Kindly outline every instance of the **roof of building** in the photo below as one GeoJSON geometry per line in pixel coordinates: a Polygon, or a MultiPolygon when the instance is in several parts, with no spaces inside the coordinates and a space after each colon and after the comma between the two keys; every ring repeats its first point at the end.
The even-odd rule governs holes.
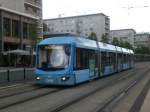
{"type": "Polygon", "coordinates": [[[0,10],[1,10],[12,13],[23,16],[34,19],[40,19],[38,17],[28,14],[17,11],[10,9],[0,6],[0,10]]]}
{"type": "Polygon", "coordinates": [[[75,16],[63,17],[56,18],[48,19],[44,19],[44,21],[54,20],[65,19],[74,18],[85,17],[90,16],[101,15],[107,17],[109,17],[102,13],[95,13],[97,14],[93,14],[81,15],[75,16]]]}
{"type": "Polygon", "coordinates": [[[136,31],[135,30],[131,28],[132,29],[122,29],[112,30],[109,32],[120,31],[125,31],[130,30],[136,33],[136,31]]]}
{"type": "MultiPolygon", "coordinates": [[[[96,41],[83,38],[75,36],[73,36],[67,35],[69,36],[65,36],[57,37],[47,38],[41,41],[38,45],[43,45],[56,44],[60,45],[61,44],[74,44],[76,47],[85,48],[97,50],[98,48],[97,49],[97,45],[96,41]]],[[[102,51],[115,52],[120,52],[118,53],[123,52],[129,54],[131,53],[128,49],[119,47],[112,45],[100,42],[98,42],[100,50],[102,51]]]]}
{"type": "Polygon", "coordinates": [[[145,35],[148,35],[149,37],[150,34],[147,32],[143,33],[138,33],[134,36],[138,36],[143,35],[141,36],[145,35]]]}

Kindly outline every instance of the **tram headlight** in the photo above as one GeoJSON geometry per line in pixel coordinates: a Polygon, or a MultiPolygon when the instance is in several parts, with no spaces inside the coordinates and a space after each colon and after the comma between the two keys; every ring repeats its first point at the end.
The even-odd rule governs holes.
{"type": "Polygon", "coordinates": [[[63,76],[61,78],[62,81],[65,81],[69,79],[69,77],[63,76]]]}
{"type": "Polygon", "coordinates": [[[36,80],[40,80],[40,77],[36,77],[36,80]]]}
{"type": "Polygon", "coordinates": [[[60,78],[62,79],[60,80],[65,81],[66,79],[66,77],[64,76],[60,78]]]}

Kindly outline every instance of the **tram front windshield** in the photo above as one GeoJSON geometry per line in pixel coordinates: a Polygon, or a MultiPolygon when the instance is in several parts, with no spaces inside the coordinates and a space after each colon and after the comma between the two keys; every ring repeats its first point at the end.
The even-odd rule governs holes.
{"type": "Polygon", "coordinates": [[[38,59],[37,63],[38,62],[37,66],[39,69],[50,70],[55,70],[64,69],[68,67],[69,63],[70,49],[69,45],[47,45],[45,46],[40,46],[39,49],[38,59]]]}

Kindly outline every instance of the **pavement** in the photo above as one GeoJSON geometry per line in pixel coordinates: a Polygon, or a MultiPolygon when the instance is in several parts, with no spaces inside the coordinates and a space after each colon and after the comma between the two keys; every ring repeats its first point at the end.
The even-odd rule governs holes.
{"type": "Polygon", "coordinates": [[[144,101],[140,110],[140,112],[150,112],[150,89],[149,89],[144,101]]]}

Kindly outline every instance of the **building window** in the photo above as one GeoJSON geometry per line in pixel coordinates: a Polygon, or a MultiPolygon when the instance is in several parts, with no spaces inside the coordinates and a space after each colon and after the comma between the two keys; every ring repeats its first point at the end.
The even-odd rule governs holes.
{"type": "Polygon", "coordinates": [[[27,38],[28,36],[28,28],[27,23],[23,23],[23,38],[27,38]]]}
{"type": "Polygon", "coordinates": [[[28,11],[29,9],[29,8],[26,4],[25,6],[25,10],[28,11]]]}
{"type": "Polygon", "coordinates": [[[88,29],[91,31],[93,31],[93,28],[88,29]]]}
{"type": "Polygon", "coordinates": [[[19,37],[19,21],[15,20],[13,20],[12,23],[12,36],[15,37],[19,37]]]}
{"type": "Polygon", "coordinates": [[[4,35],[6,36],[10,36],[11,34],[11,30],[10,19],[6,18],[4,18],[4,35]]]}
{"type": "Polygon", "coordinates": [[[85,35],[86,36],[88,36],[87,32],[85,35]]]}
{"type": "Polygon", "coordinates": [[[29,34],[28,38],[31,40],[36,41],[35,38],[37,35],[38,30],[37,29],[37,24],[29,24],[28,27],[28,34],[29,32],[28,36],[29,34]]]}
{"type": "Polygon", "coordinates": [[[38,13],[37,9],[34,8],[32,9],[34,13],[38,13]]]}

